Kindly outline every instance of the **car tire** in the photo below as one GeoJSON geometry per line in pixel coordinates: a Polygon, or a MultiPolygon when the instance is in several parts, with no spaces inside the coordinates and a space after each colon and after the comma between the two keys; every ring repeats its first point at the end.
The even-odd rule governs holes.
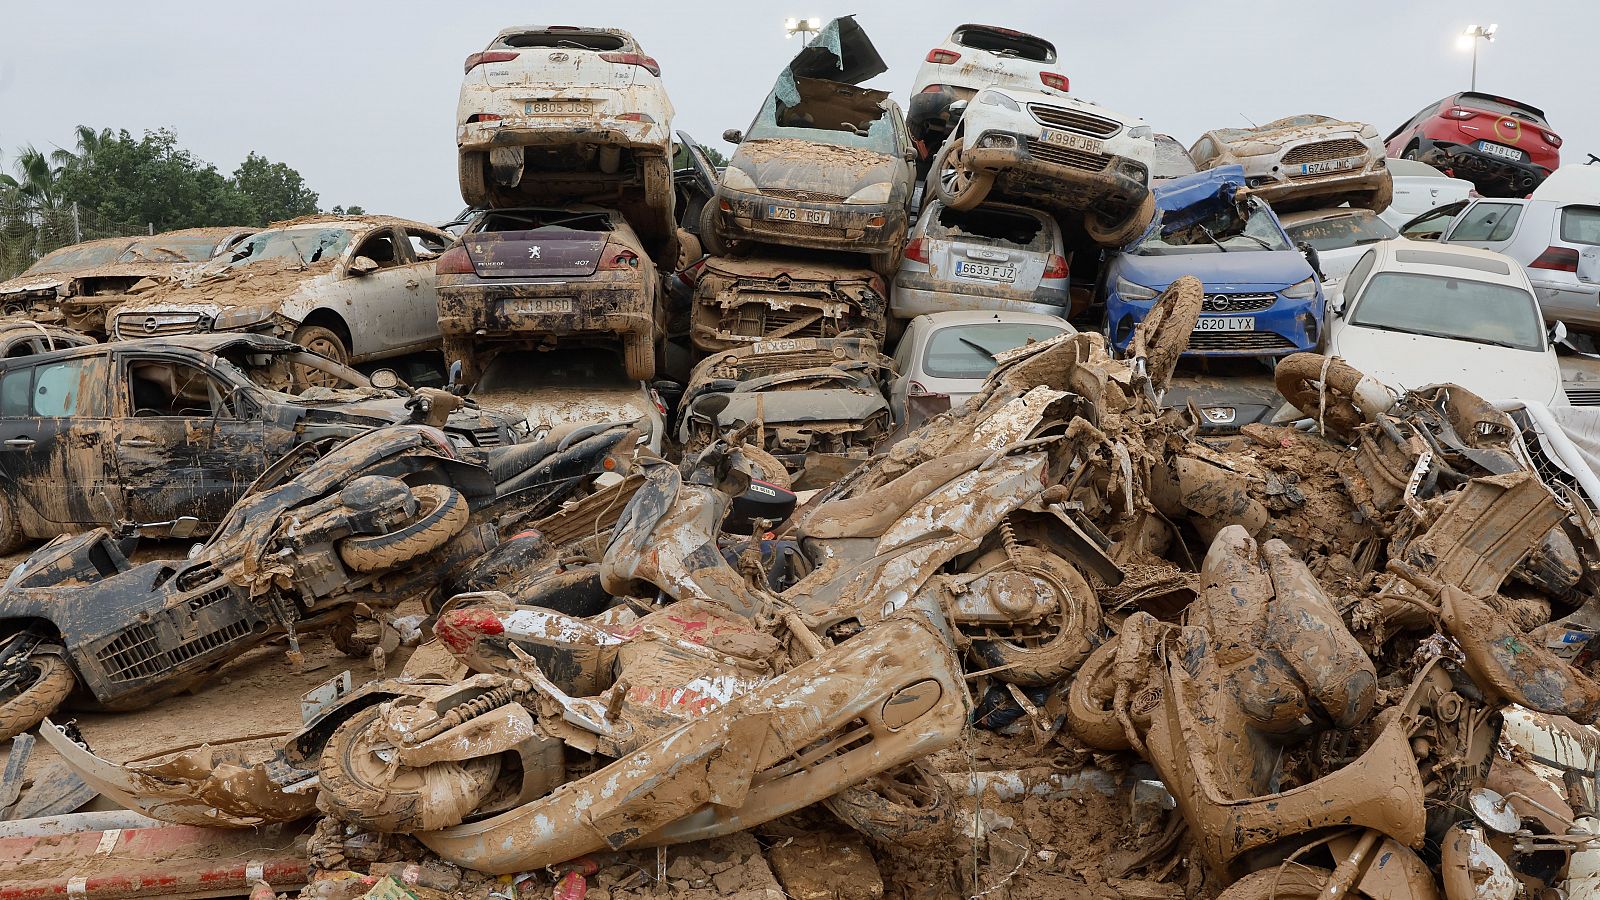
{"type": "Polygon", "coordinates": [[[1334,874],[1326,869],[1297,864],[1273,867],[1247,875],[1232,884],[1218,896],[1218,900],[1314,900],[1321,895],[1334,874]]]}
{"type": "Polygon", "coordinates": [[[824,801],[828,809],[843,822],[873,842],[902,846],[929,846],[946,842],[950,837],[956,811],[954,792],[947,781],[920,763],[913,762],[893,771],[880,773],[859,784],[848,787],[824,801]]]}
{"type": "Polygon", "coordinates": [[[26,541],[28,536],[23,529],[18,514],[17,502],[11,495],[9,485],[0,489],[0,553],[9,553],[17,549],[26,541]]]}
{"type": "Polygon", "coordinates": [[[946,141],[931,165],[928,184],[934,196],[945,206],[959,211],[972,209],[982,203],[992,188],[995,173],[987,172],[972,174],[965,170],[960,159],[964,146],[964,137],[955,137],[946,141]]]}
{"type": "Polygon", "coordinates": [[[729,257],[742,255],[745,249],[744,242],[731,240],[723,236],[718,229],[718,216],[717,199],[713,196],[703,205],[701,213],[699,239],[706,253],[714,257],[729,257]]]}
{"type": "Polygon", "coordinates": [[[487,153],[479,151],[460,151],[458,155],[458,178],[462,199],[469,207],[480,208],[487,206],[490,196],[490,191],[486,174],[487,153]]]}
{"type": "Polygon", "coordinates": [[[738,448],[740,452],[756,471],[749,472],[751,476],[788,490],[792,490],[792,478],[786,467],[780,461],[765,450],[750,444],[743,444],[738,448]]]}
{"type": "Polygon", "coordinates": [[[873,271],[891,283],[899,271],[903,250],[903,245],[887,253],[870,255],[870,265],[873,271]]]}
{"type": "MultiPolygon", "coordinates": [[[[1113,689],[1113,668],[1119,644],[1118,638],[1114,637],[1094,650],[1075,674],[1067,690],[1065,713],[1067,727],[1081,742],[1093,749],[1110,752],[1130,750],[1128,737],[1112,705],[1113,689]]],[[[1161,686],[1149,684],[1136,695],[1139,701],[1129,711],[1131,721],[1140,732],[1148,729],[1154,709],[1161,697],[1161,686]]]]}
{"type": "Polygon", "coordinates": [[[348,567],[358,572],[371,573],[393,568],[439,549],[466,527],[471,512],[463,494],[450,486],[428,484],[411,488],[419,502],[419,510],[414,518],[397,529],[383,534],[347,537],[338,543],[338,554],[348,567]]]}
{"type": "MultiPolygon", "coordinates": [[[[292,342],[342,365],[349,365],[349,351],[341,337],[331,329],[316,325],[303,325],[294,331],[291,337],[292,342]]],[[[296,393],[314,386],[332,386],[333,379],[329,376],[298,366],[293,366],[291,376],[296,393]]]]}
{"type": "Polygon", "coordinates": [[[1083,217],[1083,225],[1088,236],[1098,245],[1111,249],[1120,249],[1143,234],[1154,218],[1155,204],[1153,194],[1147,193],[1143,201],[1123,218],[1109,225],[1103,222],[1100,213],[1094,209],[1086,210],[1083,217]]]}
{"type": "Polygon", "coordinates": [[[1353,199],[1351,205],[1365,208],[1375,213],[1381,213],[1391,205],[1393,200],[1393,187],[1392,178],[1386,178],[1378,188],[1353,199]]]}
{"type": "Polygon", "coordinates": [[[1157,297],[1151,310],[1134,330],[1145,329],[1144,353],[1146,361],[1146,371],[1154,390],[1160,392],[1166,389],[1182,354],[1187,348],[1203,307],[1204,298],[1202,282],[1191,276],[1181,276],[1157,297]]]}
{"type": "Polygon", "coordinates": [[[626,375],[630,380],[647,381],[655,377],[656,369],[656,346],[648,335],[625,335],[623,339],[626,375]]]}
{"type": "Polygon", "coordinates": [[[1274,369],[1274,385],[1286,401],[1308,417],[1322,420],[1322,424],[1337,432],[1348,434],[1369,420],[1356,402],[1358,385],[1364,377],[1364,373],[1340,359],[1317,353],[1301,352],[1282,358],[1274,369]]]}
{"type": "Polygon", "coordinates": [[[35,727],[54,711],[68,696],[76,685],[76,677],[70,665],[60,653],[60,647],[54,644],[55,652],[41,652],[37,647],[29,656],[25,664],[32,670],[32,680],[5,698],[0,698],[0,740],[8,739],[35,727]]]}

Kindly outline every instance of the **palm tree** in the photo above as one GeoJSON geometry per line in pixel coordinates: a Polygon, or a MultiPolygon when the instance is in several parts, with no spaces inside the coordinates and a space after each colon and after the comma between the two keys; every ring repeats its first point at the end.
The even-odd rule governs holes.
{"type": "Polygon", "coordinates": [[[86,167],[91,164],[101,148],[112,142],[116,138],[110,128],[104,128],[97,132],[89,126],[79,125],[75,130],[76,152],[59,148],[51,153],[51,161],[63,169],[79,167],[86,167]]]}
{"type": "Polygon", "coordinates": [[[16,176],[0,174],[0,274],[13,274],[43,254],[72,242],[75,237],[70,207],[62,197],[59,183],[63,168],[37,149],[29,146],[22,149],[12,164],[16,176]]]}

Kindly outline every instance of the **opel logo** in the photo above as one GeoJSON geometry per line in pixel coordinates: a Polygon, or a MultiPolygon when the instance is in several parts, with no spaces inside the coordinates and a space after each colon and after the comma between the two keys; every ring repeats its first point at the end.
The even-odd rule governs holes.
{"type": "Polygon", "coordinates": [[[146,332],[152,333],[156,331],[159,326],[158,320],[154,316],[150,316],[143,322],[143,327],[146,332]]]}
{"type": "Polygon", "coordinates": [[[1219,294],[1207,297],[1205,305],[1215,311],[1225,311],[1230,308],[1231,302],[1228,296],[1219,294]]]}

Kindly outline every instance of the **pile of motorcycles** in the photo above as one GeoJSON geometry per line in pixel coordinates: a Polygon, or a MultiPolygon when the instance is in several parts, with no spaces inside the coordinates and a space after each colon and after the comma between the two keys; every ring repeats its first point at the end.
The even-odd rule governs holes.
{"type": "Polygon", "coordinates": [[[1133,876],[1175,880],[1187,895],[1499,898],[1593,891],[1600,863],[1595,787],[1600,704],[1585,615],[1600,574],[1600,526],[1568,446],[1541,428],[1538,409],[1499,410],[1451,384],[1396,396],[1337,360],[1300,354],[1279,366],[1279,388],[1307,417],[1299,426],[1252,426],[1233,442],[1202,438],[1191,414],[1158,403],[1204,301],[1198,280],[1179,279],[1136,332],[1129,360],[1113,359],[1099,334],[1066,335],[1004,353],[983,390],[805,501],[767,479],[749,427],[712,439],[678,466],[639,451],[624,428],[471,462],[422,424],[380,429],[302,467],[287,459],[243,498],[219,533],[187,559],[131,566],[105,533],[50,544],[13,575],[5,600],[80,611],[24,638],[35,686],[3,707],[10,727],[53,711],[64,671],[114,706],[136,680],[142,701],[198,675],[249,642],[326,624],[349,643],[352,606],[422,596],[432,636],[451,664],[367,682],[324,704],[268,758],[248,761],[209,748],[126,766],[100,758],[48,719],[39,731],[99,792],[164,821],[234,828],[322,816],[313,839],[313,881],[364,863],[350,848],[378,834],[394,854],[491,874],[534,872],[590,855],[726,836],[819,804],[879,849],[964,846],[951,785],[927,760],[975,729],[1022,721],[1055,743],[1170,794],[1172,840],[1133,876]]]}

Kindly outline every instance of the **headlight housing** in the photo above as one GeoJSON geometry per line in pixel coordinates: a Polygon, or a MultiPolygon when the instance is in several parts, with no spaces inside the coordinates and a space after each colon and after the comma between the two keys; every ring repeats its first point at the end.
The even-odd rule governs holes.
{"type": "Polygon", "coordinates": [[[1138,125],[1129,129],[1128,136],[1133,139],[1153,139],[1153,131],[1151,126],[1145,125],[1138,125]]]}
{"type": "Polygon", "coordinates": [[[742,169],[729,164],[722,173],[722,184],[730,189],[745,192],[758,193],[758,187],[751,177],[742,169]]]}
{"type": "Polygon", "coordinates": [[[1159,296],[1160,292],[1154,289],[1128,280],[1120,276],[1116,279],[1116,287],[1118,295],[1124,300],[1138,302],[1149,302],[1159,296]]]}
{"type": "Polygon", "coordinates": [[[995,91],[987,90],[979,94],[978,101],[986,105],[997,106],[1015,112],[1020,112],[1020,105],[1010,97],[995,91]]]}
{"type": "Polygon", "coordinates": [[[253,328],[270,322],[276,312],[276,307],[271,305],[251,305],[245,306],[224,308],[219,311],[213,321],[213,329],[219,331],[227,331],[253,328]]]}
{"type": "Polygon", "coordinates": [[[1306,300],[1314,298],[1317,292],[1317,281],[1314,275],[1281,290],[1280,294],[1286,298],[1298,300],[1306,300]]]}
{"type": "Polygon", "coordinates": [[[889,202],[892,190],[891,184],[886,181],[872,183],[865,186],[856,191],[843,201],[847,204],[879,204],[889,202]]]}

